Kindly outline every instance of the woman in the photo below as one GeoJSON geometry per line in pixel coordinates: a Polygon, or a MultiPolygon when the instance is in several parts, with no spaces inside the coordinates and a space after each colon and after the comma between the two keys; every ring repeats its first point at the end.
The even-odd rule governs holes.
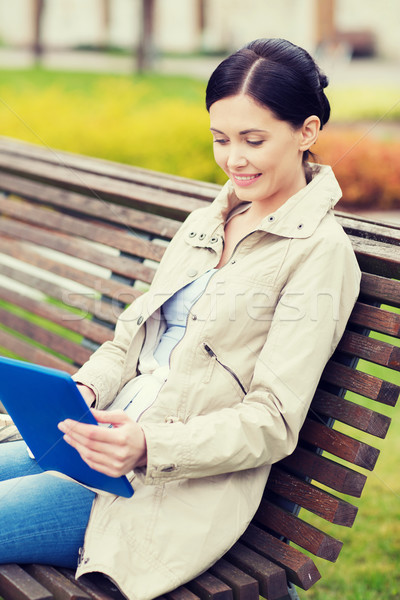
{"type": "Polygon", "coordinates": [[[339,341],[358,293],[360,274],[349,240],[334,218],[332,209],[342,193],[330,168],[309,164],[308,155],[331,111],[324,90],[328,82],[307,52],[282,39],[254,41],[222,62],[209,79],[206,96],[216,161],[229,180],[210,207],[192,213],[169,245],[149,291],[124,312],[117,325],[114,340],[103,345],[74,377],[99,422],[113,425],[105,429],[67,421],[59,424],[67,440],[93,468],[113,476],[128,474],[136,493],[131,499],[96,494],[79,485],[41,472],[19,443],[9,444],[2,465],[1,478],[24,477],[1,482],[1,505],[10,525],[0,539],[1,562],[47,562],[75,567],[80,554],[77,576],[96,570],[107,574],[130,600],[147,600],[180,585],[211,565],[239,538],[257,509],[272,464],[292,452],[322,370],[339,341]]]}

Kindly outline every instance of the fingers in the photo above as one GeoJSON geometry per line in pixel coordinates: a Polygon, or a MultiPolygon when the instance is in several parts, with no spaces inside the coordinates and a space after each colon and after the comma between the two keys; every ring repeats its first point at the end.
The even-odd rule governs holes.
{"type": "Polygon", "coordinates": [[[145,438],[142,430],[138,424],[127,416],[123,411],[101,411],[93,410],[93,414],[99,422],[112,424],[111,428],[100,427],[81,423],[67,419],[59,424],[59,428],[64,434],[65,441],[77,450],[85,462],[91,467],[108,475],[116,477],[129,472],[136,466],[144,466],[146,462],[146,447],[145,438]]]}

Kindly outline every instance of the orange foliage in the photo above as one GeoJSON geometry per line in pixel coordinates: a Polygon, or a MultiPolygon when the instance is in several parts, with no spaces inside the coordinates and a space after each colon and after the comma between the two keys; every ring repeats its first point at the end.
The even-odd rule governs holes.
{"type": "Polygon", "coordinates": [[[400,141],[387,141],[355,131],[327,130],[321,133],[320,137],[313,150],[316,155],[317,162],[331,165],[344,193],[341,202],[349,208],[393,209],[400,208],[400,141]]]}

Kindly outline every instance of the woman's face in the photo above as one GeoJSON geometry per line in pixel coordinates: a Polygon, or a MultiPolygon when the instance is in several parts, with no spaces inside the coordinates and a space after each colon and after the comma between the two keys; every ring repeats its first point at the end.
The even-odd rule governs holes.
{"type": "Polygon", "coordinates": [[[306,185],[302,159],[304,149],[304,136],[301,129],[295,130],[289,123],[276,119],[270,110],[255,101],[249,96],[242,94],[221,99],[210,106],[210,121],[214,142],[214,154],[216,162],[224,171],[233,183],[236,194],[240,200],[264,203],[265,207],[274,210],[300,189],[306,185]]]}

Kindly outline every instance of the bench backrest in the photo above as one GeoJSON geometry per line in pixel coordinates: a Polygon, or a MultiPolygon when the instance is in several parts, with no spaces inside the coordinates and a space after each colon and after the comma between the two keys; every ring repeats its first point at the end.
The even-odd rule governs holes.
{"type": "MultiPolygon", "coordinates": [[[[148,287],[167,244],[189,212],[212,201],[218,191],[218,186],[33,146],[0,137],[0,324],[0,354],[8,353],[26,360],[74,372],[99,344],[111,338],[114,325],[123,308],[148,287]]],[[[309,554],[334,562],[338,556],[343,543],[323,531],[323,520],[350,528],[358,509],[340,495],[360,497],[367,476],[356,468],[373,471],[379,452],[374,446],[357,438],[359,431],[384,439],[391,419],[379,412],[379,404],[395,406],[400,390],[390,376],[374,374],[374,365],[387,367],[391,371],[400,369],[400,350],[394,341],[400,330],[400,269],[400,228],[337,213],[338,219],[350,237],[363,273],[360,296],[339,347],[325,368],[294,454],[273,466],[260,508],[244,536],[214,568],[209,576],[224,582],[228,562],[258,581],[260,593],[272,600],[287,594],[286,579],[308,590],[321,576],[309,554]],[[300,508],[322,517],[320,529],[312,526],[298,514],[300,508]],[[363,398],[373,399],[378,409],[367,407],[363,398]],[[306,553],[288,543],[304,548],[306,553]]]]}

